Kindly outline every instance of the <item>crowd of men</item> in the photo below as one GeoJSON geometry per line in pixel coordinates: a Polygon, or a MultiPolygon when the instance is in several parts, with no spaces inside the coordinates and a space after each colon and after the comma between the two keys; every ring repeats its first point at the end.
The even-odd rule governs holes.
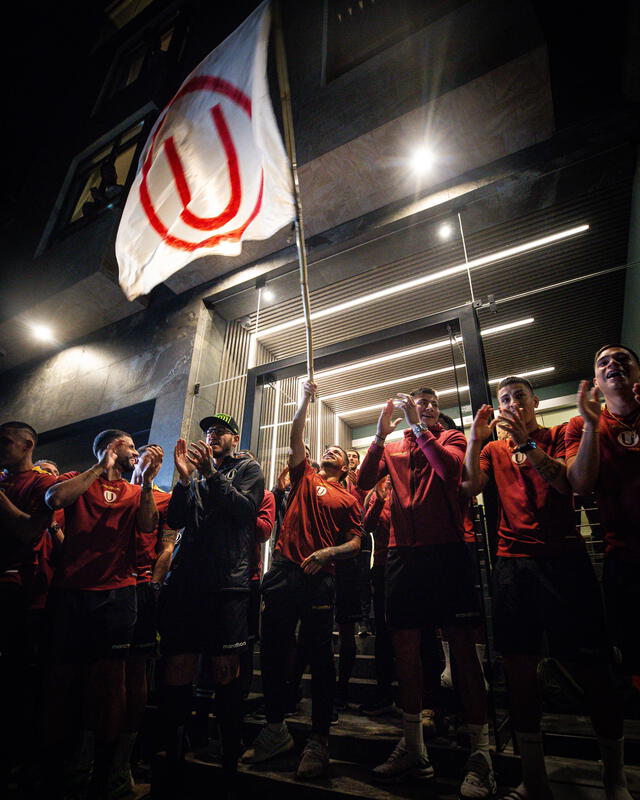
{"type": "Polygon", "coordinates": [[[87,471],[60,473],[54,461],[32,462],[38,435],[29,423],[9,420],[0,426],[0,518],[0,693],[12,735],[1,752],[2,790],[13,780],[29,796],[119,798],[132,790],[131,760],[148,697],[149,664],[159,655],[160,729],[167,767],[156,793],[175,799],[183,794],[186,732],[194,709],[194,686],[201,687],[206,719],[213,693],[221,746],[220,795],[233,794],[238,762],[262,763],[295,747],[285,720],[306,664],[312,674],[311,732],[296,769],[300,779],[321,777],[329,765],[329,734],[336,708],[346,708],[357,633],[367,634],[371,589],[375,619],[377,696],[361,710],[376,715],[394,707],[392,683],[397,678],[403,735],[386,762],[373,769],[373,779],[386,783],[434,776],[424,742],[425,687],[434,673],[439,682],[442,636],[470,736],[470,752],[461,779],[459,798],[490,798],[496,793],[490,748],[479,602],[470,501],[492,482],[499,497],[498,549],[492,576],[494,646],[502,654],[523,782],[503,796],[512,800],[547,800],[553,797],[545,768],[536,672],[543,650],[567,664],[584,692],[600,751],[606,800],[630,800],[623,766],[623,714],[619,677],[640,675],[640,648],[636,617],[640,588],[640,369],[637,353],[623,345],[606,345],[595,354],[593,382],[582,381],[577,398],[579,416],[551,429],[538,424],[538,399],[529,380],[514,375],[499,382],[497,414],[489,404],[477,410],[468,438],[440,411],[436,392],[427,387],[387,400],[362,465],[357,452],[329,445],[315,465],[304,442],[305,419],[318,388],[309,381],[291,426],[288,465],[272,492],[265,490],[262,469],[251,453],[238,451],[239,429],[233,417],[221,412],[200,421],[204,439],[190,444],[179,438],[173,454],[178,480],[170,493],[153,484],[163,461],[163,448],[152,444],[137,449],[129,433],[106,429],[92,442],[96,463],[87,471]],[[602,590],[575,522],[574,495],[596,494],[605,548],[602,590]],[[247,749],[242,742],[243,704],[252,682],[254,641],[259,637],[266,724],[247,749]],[[340,664],[337,688],[332,643],[334,624],[340,633],[340,664]],[[270,538],[274,545],[269,569],[261,578],[263,547],[270,538]],[[386,441],[404,420],[404,436],[386,441]]]}

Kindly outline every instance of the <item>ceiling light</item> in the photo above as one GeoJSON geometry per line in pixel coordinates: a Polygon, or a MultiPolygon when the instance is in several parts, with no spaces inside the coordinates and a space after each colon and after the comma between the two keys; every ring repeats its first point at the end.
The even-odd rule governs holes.
{"type": "MultiPolygon", "coordinates": [[[[384,406],[382,402],[373,405],[356,409],[353,409],[338,413],[338,417],[343,417],[380,409],[384,406]]],[[[522,372],[515,371],[514,375],[525,378],[535,375],[554,371],[555,367],[552,366],[530,371],[522,372]]],[[[468,384],[463,386],[455,387],[437,391],[437,396],[440,397],[454,393],[457,391],[461,393],[469,390],[468,384]]],[[[495,378],[488,381],[489,384],[495,384],[500,382],[503,378],[495,378]]]]}
{"type": "Polygon", "coordinates": [[[440,239],[445,240],[449,239],[453,232],[452,226],[448,223],[443,223],[438,230],[438,235],[440,239]]]}
{"type": "MultiPolygon", "coordinates": [[[[469,269],[474,269],[557,242],[589,230],[589,224],[584,224],[518,245],[438,271],[426,274],[412,280],[390,286],[372,293],[353,298],[347,301],[322,309],[311,314],[311,320],[317,320],[351,308],[365,305],[388,296],[404,292],[426,283],[431,282],[463,272],[469,269]]],[[[298,317],[262,330],[256,335],[261,339],[278,332],[303,325],[305,321],[305,317],[298,317]]]]}
{"type": "MultiPolygon", "coordinates": [[[[450,339],[445,339],[397,352],[390,353],[380,356],[329,370],[317,372],[314,376],[316,380],[327,377],[395,360],[417,354],[450,346],[450,339]]],[[[482,337],[534,323],[534,318],[530,317],[481,330],[482,337]]],[[[307,379],[305,375],[299,378],[300,383],[307,379]]],[[[454,341],[461,342],[461,337],[457,336],[454,341]]]]}
{"type": "Polygon", "coordinates": [[[424,174],[432,167],[435,159],[433,152],[429,148],[423,147],[418,147],[412,154],[409,162],[413,171],[419,174],[424,174]]]}
{"type": "Polygon", "coordinates": [[[41,341],[46,342],[52,342],[54,339],[51,329],[46,326],[39,324],[32,324],[31,329],[34,337],[41,341]]]}
{"type": "MultiPolygon", "coordinates": [[[[326,401],[333,399],[384,387],[417,379],[443,373],[448,372],[453,370],[453,366],[448,366],[443,368],[420,373],[378,383],[359,387],[330,395],[323,395],[322,399],[326,401]]],[[[466,364],[460,364],[456,367],[459,369],[463,368],[466,364]]]]}
{"type": "Polygon", "coordinates": [[[262,298],[268,302],[269,302],[275,299],[275,295],[273,291],[271,289],[265,288],[264,288],[262,292],[262,298]]]}

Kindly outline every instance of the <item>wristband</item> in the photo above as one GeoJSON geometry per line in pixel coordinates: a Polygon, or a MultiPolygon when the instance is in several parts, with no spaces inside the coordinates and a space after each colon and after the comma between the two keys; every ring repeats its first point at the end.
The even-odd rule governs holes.
{"type": "Polygon", "coordinates": [[[153,488],[153,484],[142,484],[141,490],[144,491],[151,491],[153,488]]]}
{"type": "Polygon", "coordinates": [[[385,438],[376,433],[374,438],[374,442],[381,447],[384,446],[385,440],[385,438]]]}
{"type": "Polygon", "coordinates": [[[526,453],[532,450],[537,449],[537,445],[535,441],[529,440],[518,447],[514,448],[514,452],[522,453],[526,453]]]}

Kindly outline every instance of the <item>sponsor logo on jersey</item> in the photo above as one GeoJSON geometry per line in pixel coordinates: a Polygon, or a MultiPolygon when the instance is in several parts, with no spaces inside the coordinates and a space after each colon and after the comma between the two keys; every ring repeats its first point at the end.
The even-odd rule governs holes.
{"type": "Polygon", "coordinates": [[[636,447],[640,441],[640,437],[637,431],[631,430],[624,430],[617,434],[617,439],[619,443],[625,447],[636,447]]]}

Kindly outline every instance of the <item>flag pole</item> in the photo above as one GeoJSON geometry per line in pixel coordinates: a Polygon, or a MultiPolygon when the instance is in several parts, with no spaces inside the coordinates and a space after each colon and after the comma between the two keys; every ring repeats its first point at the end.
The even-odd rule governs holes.
{"type": "Polygon", "coordinates": [[[273,13],[276,62],[284,129],[285,143],[289,159],[292,179],[295,208],[295,218],[294,223],[298,256],[300,288],[305,322],[307,367],[308,380],[314,381],[313,346],[313,332],[311,320],[311,311],[308,284],[307,258],[295,145],[290,89],[284,40],[280,0],[273,0],[273,13]]]}

